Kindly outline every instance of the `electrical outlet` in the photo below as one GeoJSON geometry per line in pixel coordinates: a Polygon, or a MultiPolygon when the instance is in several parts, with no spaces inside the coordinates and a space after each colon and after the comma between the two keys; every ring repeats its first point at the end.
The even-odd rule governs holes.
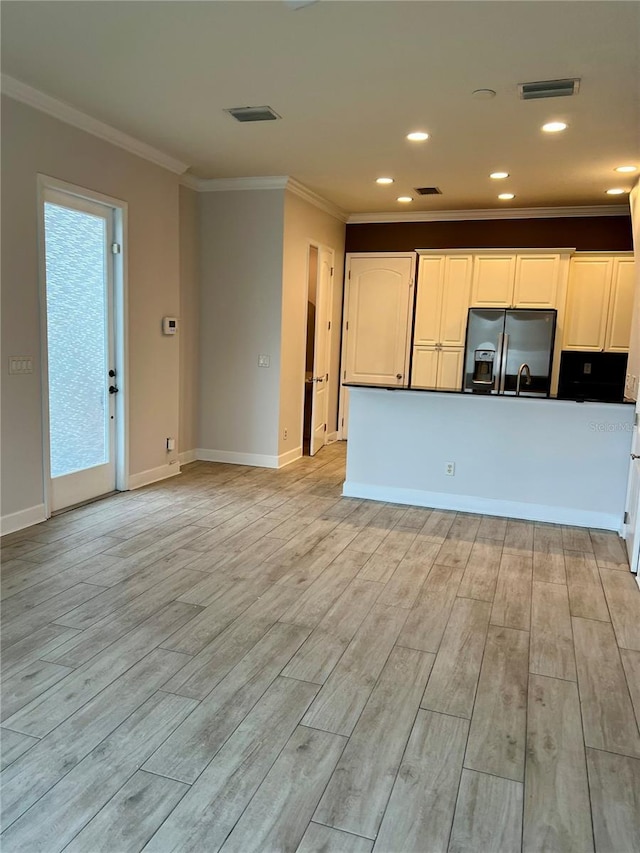
{"type": "Polygon", "coordinates": [[[262,368],[270,368],[270,356],[265,354],[260,354],[258,357],[258,366],[262,368]]]}
{"type": "Polygon", "coordinates": [[[166,450],[169,451],[174,451],[175,449],[175,438],[168,437],[166,440],[166,450]]]}
{"type": "Polygon", "coordinates": [[[445,471],[446,475],[450,476],[454,476],[455,474],[455,463],[453,462],[447,462],[445,467],[445,471]]]}
{"type": "Polygon", "coordinates": [[[283,430],[283,440],[287,440],[288,438],[288,430],[289,429],[285,428],[283,430]]]}

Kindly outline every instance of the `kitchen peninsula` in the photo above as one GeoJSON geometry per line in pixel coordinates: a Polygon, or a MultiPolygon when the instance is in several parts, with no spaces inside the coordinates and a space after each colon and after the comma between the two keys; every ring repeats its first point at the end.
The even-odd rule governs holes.
{"type": "Polygon", "coordinates": [[[484,395],[457,391],[395,388],[349,383],[349,428],[346,477],[342,493],[346,496],[491,515],[622,531],[635,406],[622,403],[582,402],[544,398],[484,395]]]}

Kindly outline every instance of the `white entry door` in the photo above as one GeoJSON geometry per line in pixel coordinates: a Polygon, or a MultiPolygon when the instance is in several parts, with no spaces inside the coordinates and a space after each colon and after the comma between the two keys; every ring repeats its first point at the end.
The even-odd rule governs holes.
{"type": "Polygon", "coordinates": [[[415,254],[370,257],[350,257],[346,290],[345,357],[343,379],[347,382],[388,385],[402,387],[408,385],[409,329],[412,303],[415,263],[415,254]]]}
{"type": "Polygon", "coordinates": [[[633,431],[628,489],[626,510],[625,539],[630,566],[632,572],[640,573],[640,448],[640,430],[639,426],[640,414],[640,400],[636,405],[636,416],[633,431]]]}
{"type": "Polygon", "coordinates": [[[114,311],[113,272],[114,210],[106,205],[89,201],[67,193],[46,189],[44,193],[44,241],[49,444],[50,452],[50,510],[54,511],[114,491],[116,483],[116,413],[115,398],[118,388],[114,352],[114,311]]]}
{"type": "MultiPolygon", "coordinates": [[[[412,315],[416,257],[414,253],[383,253],[375,255],[351,255],[348,259],[344,310],[342,382],[407,387],[409,378],[408,373],[411,319],[412,315]]],[[[344,389],[341,398],[341,436],[347,438],[348,389],[344,389]]]]}
{"type": "Polygon", "coordinates": [[[321,247],[318,252],[318,267],[316,301],[316,313],[314,351],[310,449],[310,456],[315,455],[319,448],[326,444],[329,394],[330,324],[332,298],[333,250],[321,247]]]}

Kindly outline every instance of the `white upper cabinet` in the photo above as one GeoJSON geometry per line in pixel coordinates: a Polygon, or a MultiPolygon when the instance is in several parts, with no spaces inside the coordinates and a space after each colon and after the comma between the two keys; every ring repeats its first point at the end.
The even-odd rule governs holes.
{"type": "Polygon", "coordinates": [[[445,268],[445,256],[441,255],[420,256],[419,263],[414,338],[414,346],[434,346],[439,343],[441,310],[445,268]]]}
{"type": "Polygon", "coordinates": [[[635,287],[635,267],[633,258],[613,258],[612,278],[607,327],[605,337],[605,350],[615,352],[628,352],[630,343],[635,287]]]}
{"type": "Polygon", "coordinates": [[[557,307],[560,264],[560,255],[556,254],[519,254],[516,259],[515,277],[512,301],[512,306],[518,308],[539,308],[544,309],[557,307]]]}
{"type": "Polygon", "coordinates": [[[571,258],[563,341],[563,349],[574,350],[627,352],[629,347],[634,289],[634,264],[631,256],[593,255],[575,255],[571,258]]]}
{"type": "Polygon", "coordinates": [[[557,307],[561,255],[554,253],[488,254],[476,255],[474,262],[473,282],[471,303],[472,307],[498,308],[539,308],[544,309],[557,307]]]}
{"type": "Polygon", "coordinates": [[[414,342],[414,346],[464,346],[466,329],[473,259],[471,255],[446,255],[421,255],[419,265],[414,342]]]}
{"type": "Polygon", "coordinates": [[[439,343],[444,347],[465,346],[466,326],[469,306],[473,259],[471,255],[457,255],[445,257],[445,272],[442,290],[440,321],[439,343]]]}
{"type": "Polygon", "coordinates": [[[386,255],[363,257],[352,256],[349,261],[345,294],[344,359],[343,381],[361,383],[406,386],[408,382],[407,370],[410,340],[410,327],[415,267],[415,255],[398,255],[391,253],[386,255]]]}
{"type": "Polygon", "coordinates": [[[473,267],[473,279],[471,303],[472,307],[503,308],[511,308],[512,304],[516,258],[515,254],[502,253],[502,254],[488,254],[476,255],[473,267]]]}

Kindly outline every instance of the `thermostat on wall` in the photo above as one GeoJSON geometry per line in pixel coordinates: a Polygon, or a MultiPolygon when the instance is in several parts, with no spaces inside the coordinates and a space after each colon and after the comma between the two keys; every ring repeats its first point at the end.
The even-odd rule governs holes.
{"type": "Polygon", "coordinates": [[[162,324],[163,334],[168,335],[172,335],[176,334],[177,330],[177,318],[171,317],[163,317],[162,324]]]}

